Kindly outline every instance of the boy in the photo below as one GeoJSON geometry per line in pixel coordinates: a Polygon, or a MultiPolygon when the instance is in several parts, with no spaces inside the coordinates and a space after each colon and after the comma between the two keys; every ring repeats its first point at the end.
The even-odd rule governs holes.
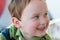
{"type": "Polygon", "coordinates": [[[47,10],[46,2],[44,0],[12,0],[11,4],[9,5],[9,10],[12,16],[12,25],[10,26],[11,27],[1,33],[0,33],[1,40],[51,40],[50,37],[46,34],[46,31],[48,27],[48,24],[49,24],[49,19],[47,15],[47,11],[49,11],[47,10]],[[7,31],[6,33],[5,31],[7,31]],[[5,35],[4,32],[5,32],[5,35]],[[8,35],[6,36],[6,35],[8,35]],[[8,36],[8,37],[7,37],[8,36]]]}

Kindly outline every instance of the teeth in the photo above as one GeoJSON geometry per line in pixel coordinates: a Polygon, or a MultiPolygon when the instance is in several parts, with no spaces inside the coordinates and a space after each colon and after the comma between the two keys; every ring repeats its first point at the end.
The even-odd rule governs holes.
{"type": "Polygon", "coordinates": [[[44,29],[46,27],[39,27],[36,29],[41,30],[39,29],[44,29]]]}
{"type": "Polygon", "coordinates": [[[39,29],[45,29],[46,25],[45,23],[45,25],[41,25],[38,27],[36,28],[39,29]]]}

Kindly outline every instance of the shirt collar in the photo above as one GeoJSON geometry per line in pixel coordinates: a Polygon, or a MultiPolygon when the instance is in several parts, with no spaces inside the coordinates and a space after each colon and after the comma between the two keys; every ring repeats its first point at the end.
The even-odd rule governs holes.
{"type": "MultiPolygon", "coordinates": [[[[12,37],[16,39],[17,39],[18,36],[18,40],[21,39],[19,40],[24,40],[24,38],[19,28],[18,30],[14,25],[11,25],[9,29],[10,35],[10,37],[12,37]]],[[[47,33],[44,37],[40,38],[35,37],[34,39],[34,37],[30,39],[33,40],[39,39],[43,39],[46,40],[44,39],[50,40],[49,34],[48,36],[47,33]]]]}
{"type": "Polygon", "coordinates": [[[13,24],[11,24],[9,30],[10,35],[11,39],[12,37],[16,39],[18,38],[16,37],[21,38],[21,40],[24,40],[24,38],[19,28],[18,30],[13,24]]]}

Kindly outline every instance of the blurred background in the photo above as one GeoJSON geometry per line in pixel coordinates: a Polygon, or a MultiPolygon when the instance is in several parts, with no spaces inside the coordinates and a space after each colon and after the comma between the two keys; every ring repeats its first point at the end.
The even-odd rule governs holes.
{"type": "Polygon", "coordinates": [[[9,4],[11,0],[0,0],[0,31],[4,29],[11,24],[11,15],[9,13],[8,8],[8,4],[9,4]]]}
{"type": "MultiPolygon", "coordinates": [[[[48,8],[48,15],[50,19],[50,22],[49,27],[47,31],[47,32],[51,37],[53,40],[60,40],[60,0],[46,0],[48,8]]],[[[0,0],[0,32],[10,25],[11,23],[11,16],[8,10],[8,6],[11,0],[0,0]]]]}

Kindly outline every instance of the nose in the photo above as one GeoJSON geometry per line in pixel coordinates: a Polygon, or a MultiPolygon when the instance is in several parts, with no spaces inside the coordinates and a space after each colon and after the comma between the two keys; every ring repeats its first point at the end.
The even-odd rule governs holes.
{"type": "Polygon", "coordinates": [[[48,22],[47,21],[45,18],[40,18],[39,22],[41,26],[42,25],[44,25],[48,22]]]}

